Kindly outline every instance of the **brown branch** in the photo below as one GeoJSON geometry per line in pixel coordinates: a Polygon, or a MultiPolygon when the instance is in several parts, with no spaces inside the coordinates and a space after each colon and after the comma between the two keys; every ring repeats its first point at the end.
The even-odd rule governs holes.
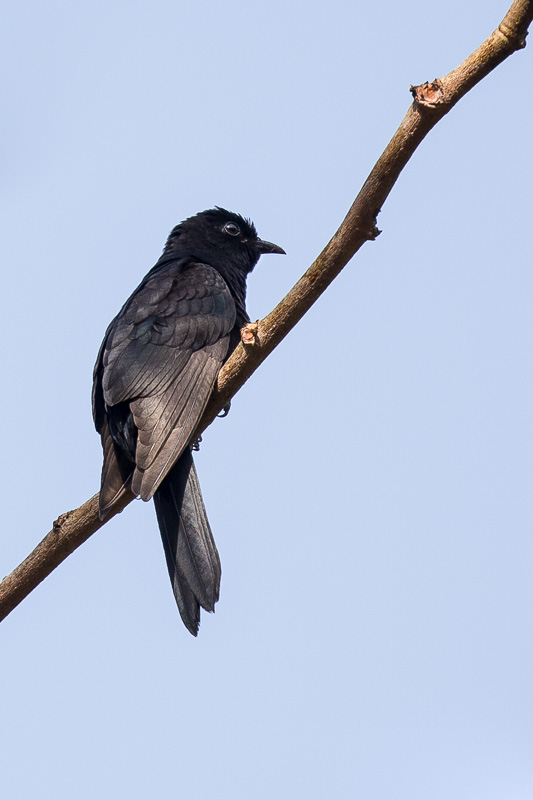
{"type": "MultiPolygon", "coordinates": [[[[217,385],[196,433],[201,433],[214,419],[262,362],[296,324],[364,243],[380,234],[376,226],[377,215],[405,165],[426,135],[449,110],[475,85],[512,53],[524,47],[529,25],[533,20],[533,0],[515,0],[497,29],[458,67],[443,78],[411,88],[414,100],[401,124],[371,172],[341,225],[331,240],[298,282],[268,316],[247,330],[243,340],[220,372],[217,385]]],[[[59,517],[53,528],[35,549],[0,585],[0,620],[4,618],[60,563],[104,524],[98,518],[98,494],[78,508],[59,517]]],[[[118,513],[134,498],[131,494],[106,520],[118,513]]]]}

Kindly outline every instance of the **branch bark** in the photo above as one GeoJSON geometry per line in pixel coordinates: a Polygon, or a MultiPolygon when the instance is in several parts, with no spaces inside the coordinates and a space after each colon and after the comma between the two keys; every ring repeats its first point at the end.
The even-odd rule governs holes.
{"type": "MultiPolygon", "coordinates": [[[[372,170],[336,233],[302,277],[270,314],[251,328],[219,374],[217,384],[197,431],[198,435],[211,423],[262,362],[283,339],[366,241],[375,239],[379,232],[376,225],[377,215],[403,169],[418,146],[433,127],[467,92],[515,51],[524,48],[529,26],[533,20],[533,0],[515,0],[497,29],[469,56],[455,69],[443,77],[410,89],[414,99],[399,127],[372,170]]],[[[23,599],[69,555],[104,524],[98,517],[98,494],[94,496],[77,509],[63,514],[54,523],[52,529],[26,559],[0,583],[0,620],[4,619],[23,599]]],[[[105,523],[134,499],[131,494],[105,521],[105,523]]]]}

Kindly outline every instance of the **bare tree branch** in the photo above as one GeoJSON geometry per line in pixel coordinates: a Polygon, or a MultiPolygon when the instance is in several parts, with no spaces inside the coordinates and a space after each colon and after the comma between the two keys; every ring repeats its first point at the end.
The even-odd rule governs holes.
{"type": "MultiPolygon", "coordinates": [[[[467,58],[454,70],[442,78],[411,88],[414,100],[402,122],[368,177],[336,233],[304,275],[268,316],[244,330],[242,341],[220,372],[216,387],[198,429],[198,435],[207,427],[263,361],[290,331],[364,243],[380,234],[376,226],[377,215],[404,167],[420,143],[441,118],[474,86],[511,54],[524,47],[529,25],[533,20],[533,0],[515,0],[497,29],[467,58]]],[[[0,620],[4,618],[60,563],[104,524],[98,519],[98,494],[79,507],[60,516],[53,528],[34,550],[0,585],[0,620]]],[[[106,520],[110,519],[134,499],[131,494],[106,520]]]]}

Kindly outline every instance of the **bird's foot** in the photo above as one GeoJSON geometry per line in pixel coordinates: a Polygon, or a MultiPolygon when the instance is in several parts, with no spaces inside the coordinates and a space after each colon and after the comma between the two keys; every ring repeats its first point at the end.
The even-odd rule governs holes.
{"type": "Polygon", "coordinates": [[[227,416],[230,410],[231,406],[231,402],[230,400],[218,415],[216,415],[220,418],[223,418],[227,416]]]}

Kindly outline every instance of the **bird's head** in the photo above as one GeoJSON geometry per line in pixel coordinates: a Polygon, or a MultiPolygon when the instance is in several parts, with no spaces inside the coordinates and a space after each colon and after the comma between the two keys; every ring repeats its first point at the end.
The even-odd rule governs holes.
{"type": "Polygon", "coordinates": [[[172,230],[167,241],[164,253],[182,256],[191,256],[224,272],[224,264],[247,274],[253,269],[261,255],[267,253],[286,254],[282,248],[270,242],[260,239],[253,223],[238,214],[231,212],[219,207],[204,211],[183,221],[172,230]]]}

